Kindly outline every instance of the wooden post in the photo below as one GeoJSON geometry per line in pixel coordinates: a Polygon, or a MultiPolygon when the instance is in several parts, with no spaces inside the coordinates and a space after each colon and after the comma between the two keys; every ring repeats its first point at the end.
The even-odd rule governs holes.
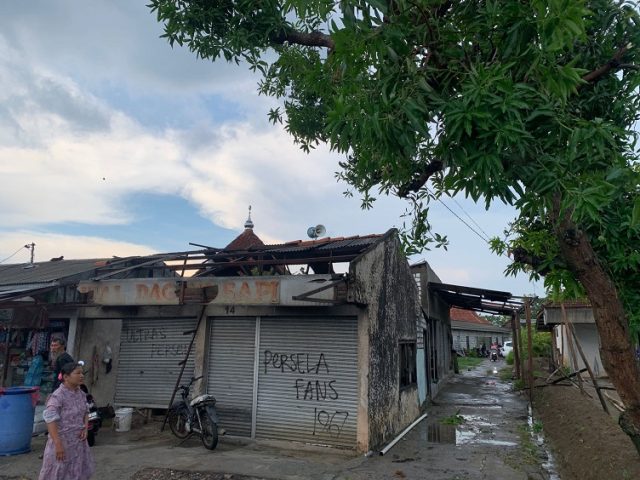
{"type": "Polygon", "coordinates": [[[533,369],[533,360],[532,337],[531,314],[531,299],[526,297],[525,302],[525,312],[527,327],[527,332],[528,336],[527,340],[528,362],[528,368],[529,398],[531,404],[533,401],[534,374],[533,369]]]}
{"type": "MultiPolygon", "coordinates": [[[[163,423],[159,431],[163,431],[168,419],[171,407],[175,398],[177,392],[189,357],[197,334],[201,323],[205,316],[207,304],[203,304],[201,309],[196,326],[195,330],[193,330],[193,334],[190,342],[187,349],[184,360],[178,363],[181,367],[178,377],[177,377],[175,386],[168,405],[167,411],[165,415],[163,423]]],[[[184,335],[189,332],[183,332],[184,335]]]]}
{"type": "Polygon", "coordinates": [[[595,389],[600,401],[603,408],[606,413],[609,413],[609,409],[603,396],[594,374],[578,340],[573,324],[571,324],[570,327],[572,336],[578,351],[583,361],[593,383],[595,389]]]}
{"type": "MultiPolygon", "coordinates": [[[[568,319],[565,308],[564,303],[561,303],[561,309],[565,330],[565,334],[567,338],[567,342],[569,349],[570,353],[574,371],[580,370],[578,363],[577,358],[573,344],[572,334],[572,330],[570,328],[568,319]]],[[[582,382],[582,375],[577,375],[578,384],[582,394],[584,390],[582,382]]]]}
{"type": "Polygon", "coordinates": [[[516,378],[520,379],[520,356],[518,348],[518,344],[517,339],[518,339],[517,332],[516,321],[517,313],[514,311],[511,316],[512,335],[513,335],[512,341],[514,356],[514,362],[516,374],[516,378]]]}
{"type": "Polygon", "coordinates": [[[518,316],[517,323],[518,345],[519,350],[520,354],[520,378],[525,381],[524,354],[524,348],[522,334],[522,330],[520,320],[518,316]]]}

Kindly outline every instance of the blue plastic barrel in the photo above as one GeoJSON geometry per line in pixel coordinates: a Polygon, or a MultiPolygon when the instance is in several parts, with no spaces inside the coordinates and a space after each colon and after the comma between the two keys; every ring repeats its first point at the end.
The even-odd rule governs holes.
{"type": "Polygon", "coordinates": [[[35,404],[32,400],[34,396],[33,394],[39,390],[38,387],[10,387],[8,388],[0,388],[0,455],[6,456],[26,453],[31,450],[31,440],[33,428],[34,414],[35,404]]]}

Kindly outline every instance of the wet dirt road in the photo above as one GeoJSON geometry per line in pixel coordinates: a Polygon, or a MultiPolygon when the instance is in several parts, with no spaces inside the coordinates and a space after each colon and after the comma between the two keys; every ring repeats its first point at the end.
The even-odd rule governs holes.
{"type": "Polygon", "coordinates": [[[515,480],[539,480],[551,478],[542,464],[545,460],[544,451],[536,446],[529,433],[528,403],[525,396],[512,392],[509,384],[500,380],[493,370],[505,367],[503,360],[495,363],[485,360],[481,365],[452,378],[437,396],[435,404],[428,407],[428,417],[411,431],[386,455],[372,458],[339,478],[352,480],[369,478],[378,479],[402,478],[440,480],[475,480],[486,479],[515,480]],[[456,425],[447,424],[457,418],[461,423],[456,425]]]}
{"type": "MultiPolygon", "coordinates": [[[[180,443],[167,431],[159,433],[159,424],[154,422],[126,433],[101,431],[93,451],[97,466],[95,478],[128,479],[145,469],[149,475],[145,479],[194,478],[255,479],[304,480],[424,479],[437,480],[545,480],[549,477],[541,466],[542,462],[527,430],[527,402],[525,397],[511,392],[509,386],[492,373],[493,364],[486,360],[479,366],[454,377],[443,387],[434,404],[427,409],[428,416],[383,456],[377,452],[367,457],[347,451],[306,446],[287,442],[246,442],[223,438],[215,452],[207,451],[196,438],[180,443]],[[456,416],[463,421],[458,426],[441,423],[456,416]],[[206,472],[220,474],[205,477],[206,472]],[[181,471],[172,475],[168,469],[181,471]]],[[[37,457],[43,451],[44,437],[35,437],[32,443],[33,451],[29,454],[0,458],[0,479],[37,479],[41,460],[37,457]]]]}

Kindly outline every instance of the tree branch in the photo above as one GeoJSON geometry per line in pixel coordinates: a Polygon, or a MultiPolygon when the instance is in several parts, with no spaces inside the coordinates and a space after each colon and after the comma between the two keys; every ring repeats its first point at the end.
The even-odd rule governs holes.
{"type": "Polygon", "coordinates": [[[610,61],[594,70],[583,76],[582,79],[590,83],[594,83],[610,71],[619,68],[621,65],[621,59],[624,54],[628,51],[628,46],[624,46],[626,47],[621,47],[610,61]]]}
{"type": "Polygon", "coordinates": [[[315,31],[310,33],[306,33],[291,29],[287,29],[272,37],[271,41],[277,44],[283,44],[286,42],[292,44],[315,47],[325,47],[329,49],[335,49],[335,43],[331,36],[318,31],[315,31]]]}
{"type": "Polygon", "coordinates": [[[417,177],[405,184],[400,186],[398,189],[397,195],[402,198],[406,198],[407,195],[412,192],[417,192],[428,180],[434,173],[442,170],[444,164],[439,160],[433,160],[424,166],[417,177]]]}
{"type": "Polygon", "coordinates": [[[545,276],[552,271],[549,267],[542,267],[544,261],[541,257],[534,255],[530,253],[522,247],[516,247],[510,252],[513,256],[514,262],[523,264],[528,265],[536,271],[539,275],[545,276]]]}

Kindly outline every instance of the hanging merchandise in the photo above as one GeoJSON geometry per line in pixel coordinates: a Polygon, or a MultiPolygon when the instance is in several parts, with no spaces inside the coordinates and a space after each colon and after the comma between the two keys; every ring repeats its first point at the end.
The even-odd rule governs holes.
{"type": "Polygon", "coordinates": [[[22,308],[16,309],[12,318],[13,328],[4,330],[5,335],[4,342],[0,343],[4,347],[1,353],[0,384],[6,386],[20,386],[25,385],[40,386],[41,402],[52,390],[54,383],[52,366],[48,362],[50,338],[57,338],[67,339],[69,319],[61,319],[49,320],[46,310],[42,308],[22,308]]]}
{"type": "Polygon", "coordinates": [[[30,351],[32,356],[38,355],[38,352],[47,351],[49,346],[49,332],[45,331],[30,331],[27,340],[26,349],[30,351]]]}

